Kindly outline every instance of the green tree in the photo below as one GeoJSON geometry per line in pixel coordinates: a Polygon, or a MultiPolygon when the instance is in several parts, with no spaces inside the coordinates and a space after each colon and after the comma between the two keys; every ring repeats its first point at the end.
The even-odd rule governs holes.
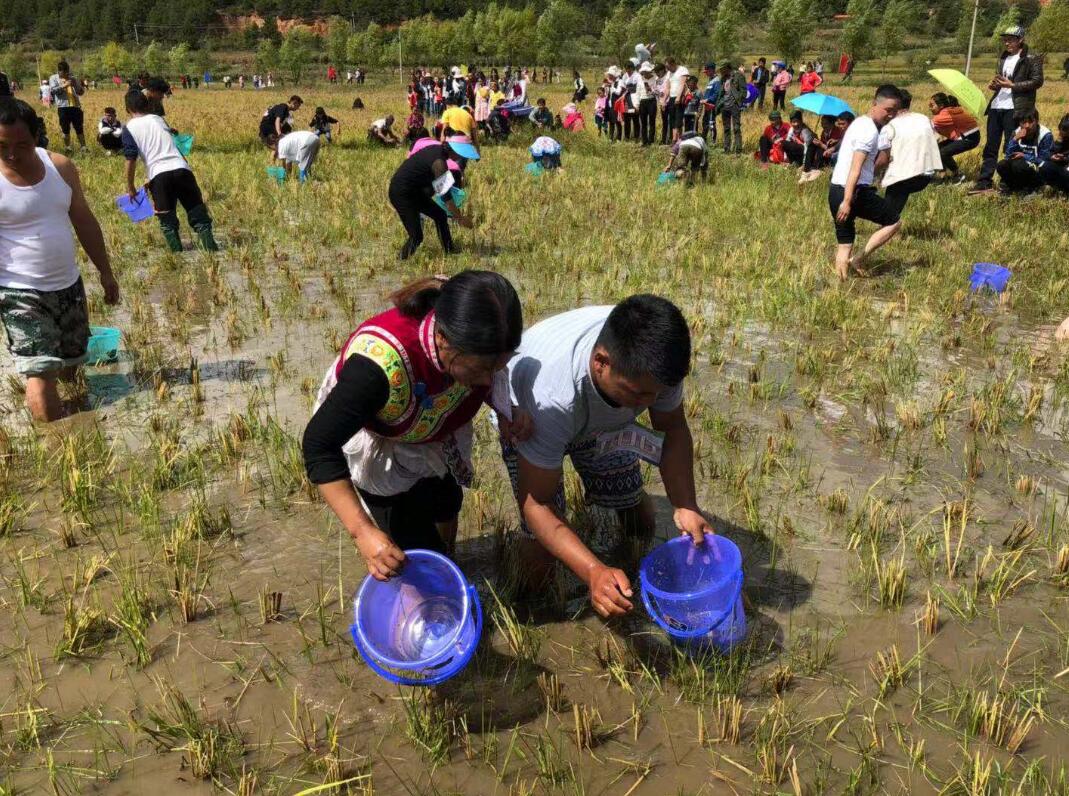
{"type": "Polygon", "coordinates": [[[1003,31],[1013,26],[1020,25],[1022,20],[1021,10],[1015,5],[1011,4],[1006,7],[995,23],[991,33],[990,42],[997,51],[1001,51],[1001,35],[1003,31]]]}
{"type": "Polygon", "coordinates": [[[746,19],[746,12],[742,0],[720,0],[717,10],[712,32],[712,42],[718,59],[728,59],[734,62],[738,53],[739,33],[746,19]]]}
{"type": "Polygon", "coordinates": [[[186,43],[182,42],[171,48],[168,52],[168,59],[171,70],[173,74],[181,75],[189,73],[192,67],[191,50],[190,46],[186,43]]]}
{"type": "Polygon", "coordinates": [[[768,16],[768,36],[777,54],[789,63],[797,62],[804,53],[815,25],[814,17],[807,0],[772,0],[768,16]]]}
{"type": "Polygon", "coordinates": [[[285,37],[279,51],[279,62],[281,67],[289,72],[290,76],[294,83],[299,83],[303,74],[311,64],[316,37],[306,30],[299,28],[292,28],[285,37]]]}
{"type": "Polygon", "coordinates": [[[279,65],[279,49],[271,39],[262,39],[259,43],[256,50],[254,63],[257,70],[262,73],[275,70],[279,65]]]}
{"type": "Polygon", "coordinates": [[[373,22],[368,24],[366,29],[350,37],[347,47],[347,63],[354,66],[381,66],[389,61],[390,55],[390,45],[386,31],[378,24],[373,22]]]}
{"type": "Polygon", "coordinates": [[[879,11],[875,0],[850,0],[847,7],[847,14],[849,18],[844,26],[842,36],[842,45],[845,52],[849,54],[857,61],[861,61],[871,55],[874,43],[876,26],[879,20],[879,11]]]}
{"type": "Polygon", "coordinates": [[[900,52],[904,45],[906,33],[910,30],[915,23],[919,15],[919,7],[914,4],[913,0],[890,0],[884,11],[880,25],[875,34],[875,47],[883,57],[885,66],[887,58],[900,52]]]}
{"type": "Polygon", "coordinates": [[[339,17],[331,17],[328,23],[328,34],[326,38],[326,49],[329,62],[340,70],[344,65],[347,53],[349,34],[349,27],[347,22],[339,17]]]}
{"type": "Polygon", "coordinates": [[[129,76],[136,70],[136,61],[131,53],[119,43],[112,41],[105,44],[100,50],[100,60],[111,75],[129,76]]]}
{"type": "Polygon", "coordinates": [[[24,48],[18,45],[10,45],[0,57],[0,70],[4,71],[11,80],[16,80],[23,85],[32,75],[34,70],[33,62],[28,53],[24,48]]]}
{"type": "Polygon", "coordinates": [[[1069,0],[1052,0],[1040,13],[1030,29],[1030,39],[1032,44],[1038,52],[1050,53],[1057,52],[1069,52],[1069,0]]]}
{"type": "Polygon", "coordinates": [[[569,0],[553,0],[539,16],[535,29],[535,36],[537,48],[537,60],[544,64],[560,64],[562,55],[576,52],[576,38],[583,33],[586,26],[586,14],[569,0]]]}
{"type": "Polygon", "coordinates": [[[141,62],[144,69],[152,76],[159,76],[164,74],[168,66],[167,51],[157,42],[154,40],[142,51],[141,62]]]}
{"type": "Polygon", "coordinates": [[[630,39],[630,27],[634,11],[622,1],[614,8],[613,12],[605,21],[601,34],[601,51],[612,60],[620,58],[628,48],[630,39]]]}

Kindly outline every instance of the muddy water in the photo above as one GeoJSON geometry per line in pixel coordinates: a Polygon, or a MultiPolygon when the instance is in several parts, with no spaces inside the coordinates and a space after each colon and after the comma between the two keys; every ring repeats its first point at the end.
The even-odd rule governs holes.
{"type": "MultiPolygon", "coordinates": [[[[694,670],[674,668],[671,645],[641,615],[607,626],[589,613],[577,582],[567,582],[564,612],[534,612],[530,628],[543,639],[534,661],[518,661],[499,632],[489,631],[471,668],[429,697],[456,725],[467,724],[435,767],[406,730],[405,691],[383,683],[360,662],[347,638],[350,597],[363,575],[362,564],[323,505],[271,487],[272,454],[249,442],[238,467],[213,468],[205,491],[213,506],[227,506],[234,529],[206,546],[204,597],[195,622],[183,623],[172,605],[167,565],[132,513],[115,535],[82,536],[71,550],[58,544],[56,478],[32,494],[37,507],[4,545],[0,672],[4,766],[16,789],[116,793],[237,791],[241,767],[258,772],[258,788],[285,794],[370,772],[377,793],[584,793],[749,792],[790,788],[791,760],[806,791],[938,792],[978,753],[1020,777],[1028,762],[1057,763],[1068,739],[1065,679],[1054,676],[1068,666],[1066,594],[1050,577],[1053,556],[1066,540],[1066,412],[1051,385],[1034,423],[1007,422],[1007,433],[986,437],[968,430],[968,403],[953,404],[944,443],[935,442],[928,424],[916,431],[898,429],[894,399],[914,397],[925,414],[938,403],[946,373],[965,370],[967,393],[1005,374],[990,367],[988,354],[969,344],[946,350],[922,338],[912,379],[878,407],[799,374],[795,355],[802,341],[755,323],[717,330],[721,362],[705,362],[690,392],[700,397],[692,420],[701,451],[703,505],[744,552],[750,667],[735,689],[742,704],[741,742],[715,741],[716,687],[694,702],[694,670]],[[153,660],[141,670],[130,665],[121,638],[108,638],[79,657],[55,661],[67,593],[109,612],[117,602],[121,564],[132,564],[150,584],[157,614],[146,632],[153,660]],[[161,700],[158,683],[172,684],[204,720],[228,722],[243,739],[245,752],[212,785],[194,776],[187,751],[158,752],[136,727],[161,700]],[[1036,707],[1036,721],[1016,757],[973,735],[951,703],[962,688],[1015,694],[1036,707]],[[991,597],[996,563],[985,564],[974,615],[950,609],[973,584],[987,546],[1003,557],[1003,542],[1018,519],[1037,527],[1009,581],[1022,581],[995,605],[991,597]],[[883,530],[875,557],[903,556],[907,570],[904,608],[884,611],[876,597],[868,536],[850,549],[852,536],[869,525],[874,510],[883,530]],[[968,499],[971,511],[954,580],[941,569],[943,504],[968,499]],[[871,669],[875,654],[894,645],[908,669],[901,684],[880,698],[871,669]],[[915,623],[928,592],[942,597],[941,626],[930,638],[915,623]],[[575,742],[574,706],[591,711],[593,744],[580,752],[575,742]],[[550,710],[536,682],[539,674],[559,676],[564,702],[550,710]],[[605,668],[602,651],[609,636],[623,643],[622,680],[605,668]],[[982,447],[985,474],[968,479],[962,462],[966,443],[982,447]],[[766,678],[781,666],[791,666],[794,681],[780,697],[772,695],[766,678]],[[263,592],[281,593],[281,614],[264,623],[259,604],[263,592]],[[48,602],[21,608],[19,570],[48,602]],[[778,744],[764,747],[776,710],[790,719],[778,744]],[[848,499],[841,512],[830,511],[820,499],[841,489],[848,499]],[[759,464],[772,439],[780,457],[763,476],[759,464]],[[1021,473],[1038,481],[1034,496],[1015,488],[1021,473]],[[88,588],[84,571],[95,555],[104,563],[88,588]],[[879,412],[893,438],[873,441],[879,412]],[[36,734],[27,731],[26,706],[38,719],[36,734]],[[326,729],[336,719],[336,747],[326,729]]],[[[186,446],[201,442],[251,405],[298,435],[311,405],[304,383],[317,384],[353,320],[309,264],[294,263],[302,287],[297,310],[286,312],[288,279],[278,272],[257,284],[272,316],[245,309],[245,338],[237,343],[202,291],[180,343],[169,347],[157,381],[138,371],[136,358],[90,371],[87,383],[97,409],[65,424],[72,429],[100,424],[121,453],[116,478],[130,474],[152,455],[151,417],[177,417],[186,446]],[[189,359],[199,362],[203,402],[193,403],[189,359]]],[[[457,560],[485,594],[503,573],[493,525],[515,523],[499,463],[487,445],[478,454],[488,473],[480,490],[490,513],[477,524],[470,499],[457,560]]],[[[354,275],[357,317],[381,306],[388,280],[354,275]]],[[[1010,313],[994,317],[999,346],[1021,340],[1010,313]]],[[[193,492],[178,489],[163,500],[167,515],[183,511],[193,492]]],[[[104,527],[125,507],[118,490],[103,498],[104,527]]],[[[150,300],[160,319],[177,286],[162,285],[150,300]]],[[[660,535],[671,534],[670,506],[657,497],[660,535]]],[[[886,338],[905,345],[913,338],[902,324],[891,324],[886,338]]],[[[236,271],[223,277],[240,296],[249,282],[236,271]]],[[[20,418],[9,410],[3,424],[14,429],[20,418]]]]}

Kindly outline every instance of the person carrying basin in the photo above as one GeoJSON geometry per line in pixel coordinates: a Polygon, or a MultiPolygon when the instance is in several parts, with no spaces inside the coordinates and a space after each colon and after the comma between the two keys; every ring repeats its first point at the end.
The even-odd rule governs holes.
{"type": "Polygon", "coordinates": [[[511,402],[531,417],[530,438],[520,440],[512,427],[502,441],[502,451],[522,515],[520,551],[528,587],[539,589],[548,579],[558,559],[588,586],[593,607],[603,618],[627,613],[633,608],[631,582],[622,570],[603,563],[567,522],[562,478],[564,457],[569,457],[583,482],[586,502],[615,510],[626,535],[647,542],[653,535],[655,520],[652,503],[644,491],[640,457],[658,465],[677,528],[699,544],[712,529],[697,503],[693,469],[693,441],[684,412],[682,383],[690,368],[691,344],[688,326],[680,310],[668,300],[652,295],[633,295],[617,305],[580,308],[546,319],[528,330],[508,367],[511,402]],[[634,420],[647,411],[653,431],[636,426],[634,420]]]}
{"type": "Polygon", "coordinates": [[[520,344],[523,323],[520,301],[511,283],[495,272],[468,270],[449,278],[427,278],[401,288],[390,297],[394,307],[365,321],[351,334],[324,378],[313,415],[303,435],[303,454],[307,474],[353,539],[372,576],[383,581],[396,574],[405,561],[404,550],[418,548],[447,553],[455,542],[464,486],[471,483],[472,420],[491,395],[491,386],[498,372],[495,404],[503,427],[517,439],[525,439],[531,425],[524,414],[511,412],[502,370],[520,344]]]}

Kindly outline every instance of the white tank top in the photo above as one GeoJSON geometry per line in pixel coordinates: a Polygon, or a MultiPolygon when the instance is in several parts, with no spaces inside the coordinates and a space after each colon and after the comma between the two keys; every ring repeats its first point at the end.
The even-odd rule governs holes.
{"type": "Polygon", "coordinates": [[[75,258],[73,230],[69,218],[72,190],[57,170],[46,150],[39,148],[35,150],[45,167],[45,177],[35,185],[23,187],[13,185],[0,173],[0,287],[49,291],[62,290],[74,284],[81,276],[75,258]]]}

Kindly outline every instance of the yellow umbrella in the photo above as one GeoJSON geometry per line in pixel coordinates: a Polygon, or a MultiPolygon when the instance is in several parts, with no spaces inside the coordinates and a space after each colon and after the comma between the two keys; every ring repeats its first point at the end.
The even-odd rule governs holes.
{"type": "Polygon", "coordinates": [[[960,104],[978,118],[982,115],[986,102],[985,98],[981,90],[967,77],[959,71],[951,69],[934,69],[927,72],[959,100],[960,104]]]}

